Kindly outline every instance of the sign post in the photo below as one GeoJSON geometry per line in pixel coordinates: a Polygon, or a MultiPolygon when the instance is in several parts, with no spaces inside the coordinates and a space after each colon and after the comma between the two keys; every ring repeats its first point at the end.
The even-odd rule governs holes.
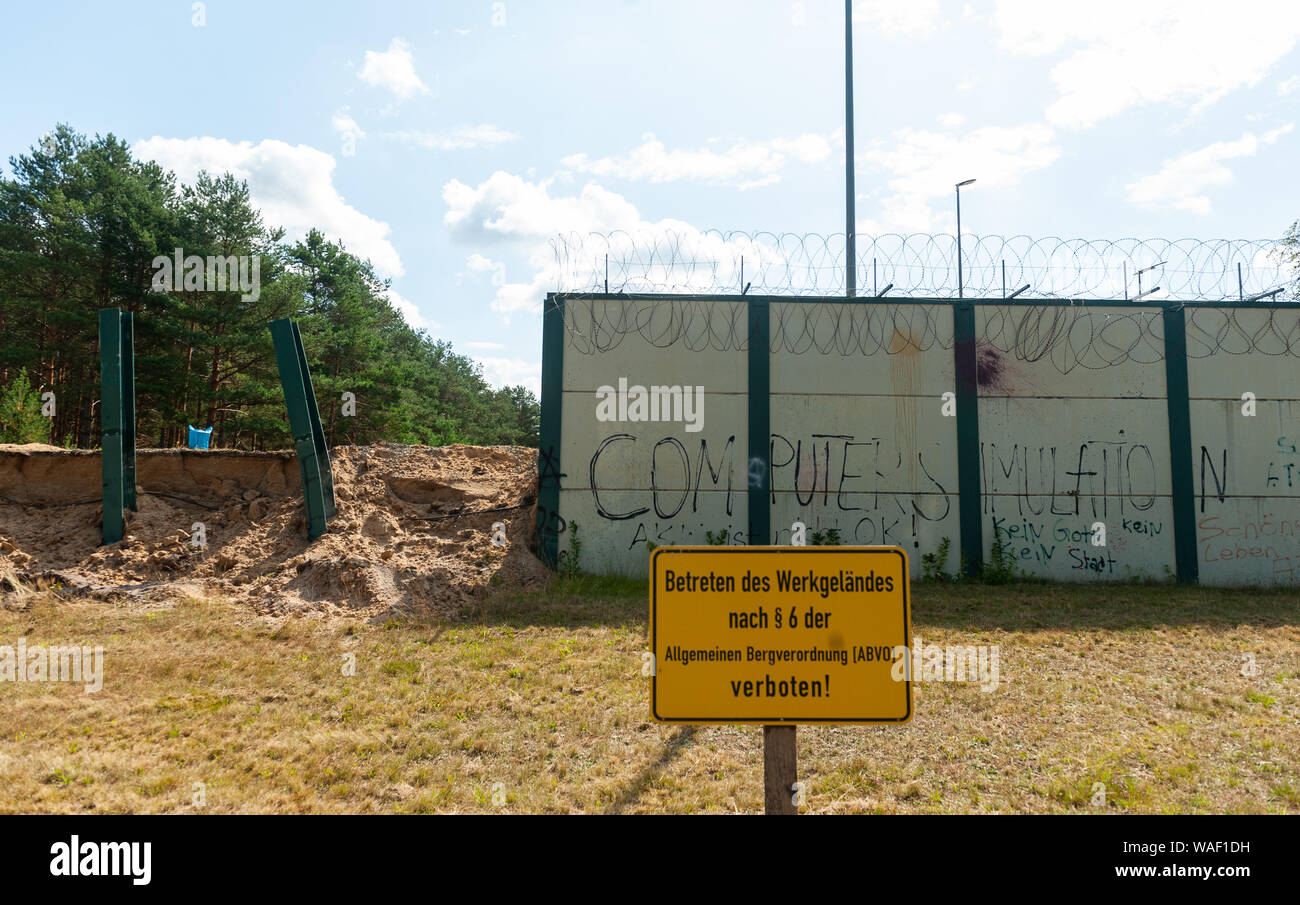
{"type": "Polygon", "coordinates": [[[657,547],[650,560],[651,716],[658,722],[694,724],[755,724],[764,725],[766,813],[797,813],[796,726],[801,723],[835,725],[906,723],[912,715],[911,668],[895,669],[910,647],[910,603],[906,552],[897,547],[657,547]]]}
{"type": "Polygon", "coordinates": [[[774,725],[764,727],[764,757],[765,813],[771,815],[798,815],[798,809],[794,792],[797,780],[797,726],[774,725]]]}

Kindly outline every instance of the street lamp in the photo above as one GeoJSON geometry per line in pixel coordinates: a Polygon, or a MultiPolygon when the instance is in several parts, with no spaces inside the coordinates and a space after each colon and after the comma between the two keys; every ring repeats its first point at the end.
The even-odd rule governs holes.
{"type": "Polygon", "coordinates": [[[856,244],[854,118],[853,72],[852,15],[852,0],[845,0],[845,87],[846,121],[845,125],[846,151],[846,294],[850,299],[856,296],[856,244]]]}
{"type": "Polygon", "coordinates": [[[956,184],[957,243],[958,273],[958,299],[963,298],[963,267],[961,233],[960,192],[961,187],[973,184],[977,180],[973,178],[956,184]]]}

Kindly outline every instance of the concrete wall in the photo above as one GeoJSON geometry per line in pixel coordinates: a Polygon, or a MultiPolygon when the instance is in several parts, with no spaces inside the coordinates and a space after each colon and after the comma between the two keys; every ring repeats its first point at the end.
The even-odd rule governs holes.
{"type": "Polygon", "coordinates": [[[1162,324],[1160,310],[1090,307],[1048,309],[990,305],[976,308],[977,354],[980,368],[979,407],[983,535],[986,558],[1000,530],[1016,567],[1034,575],[1061,580],[1126,580],[1165,577],[1165,567],[1174,568],[1173,514],[1162,324]],[[1099,521],[1106,526],[1106,546],[1093,545],[1093,529],[1099,521]]]}
{"type": "Polygon", "coordinates": [[[717,302],[707,307],[672,311],[672,302],[658,310],[610,302],[594,311],[571,305],[566,312],[561,431],[559,512],[564,524],[560,549],[567,548],[570,524],[578,523],[583,569],[606,574],[647,574],[646,544],[704,544],[707,531],[726,532],[743,545],[748,523],[745,458],[747,445],[747,346],[743,337],[747,306],[742,302],[717,302]],[[596,391],[603,386],[617,387],[621,377],[630,385],[704,386],[701,430],[691,431],[684,422],[598,421],[596,391]],[[711,317],[716,324],[717,342],[707,343],[711,317]],[[738,318],[741,334],[733,338],[727,325],[738,318]],[[677,333],[683,322],[694,323],[695,334],[677,333]],[[614,334],[605,327],[620,323],[625,329],[614,334]],[[703,351],[695,340],[705,336],[703,351]]]}
{"type": "MultiPolygon", "coordinates": [[[[1057,580],[1167,579],[1175,569],[1174,505],[1162,311],[1119,304],[1079,306],[978,305],[975,309],[981,497],[979,507],[986,562],[998,537],[1017,569],[1057,580]],[[1098,522],[1106,528],[1106,545],[1092,544],[1098,522]]],[[[585,301],[565,309],[559,455],[561,524],[579,524],[584,570],[644,576],[647,544],[705,543],[705,532],[729,531],[730,543],[746,543],[749,517],[747,301],[682,299],[585,301]],[[597,420],[597,388],[618,385],[621,377],[630,385],[704,386],[702,429],[690,432],[683,423],[597,420]]],[[[774,543],[788,543],[796,519],[814,530],[838,529],[843,543],[900,545],[908,550],[914,575],[921,572],[921,557],[950,538],[949,572],[957,570],[960,545],[956,417],[945,416],[943,395],[956,389],[951,304],[883,305],[772,301],[770,305],[770,494],[766,495],[774,543]]],[[[1197,561],[1203,584],[1300,584],[1300,310],[1216,309],[1190,312],[1187,333],[1197,561]],[[1245,391],[1259,399],[1254,418],[1241,414],[1245,391]]],[[[568,548],[568,532],[560,531],[559,550],[568,548]]]]}
{"type": "Polygon", "coordinates": [[[772,305],[771,407],[772,532],[775,543],[790,543],[792,522],[802,521],[812,530],[838,529],[842,543],[899,545],[908,549],[913,570],[920,570],[920,554],[934,550],[945,535],[953,539],[954,558],[959,531],[956,501],[956,419],[942,415],[942,394],[953,390],[952,315],[949,305],[896,307],[885,316],[863,320],[851,319],[847,306],[791,302],[772,305]]]}
{"type": "Polygon", "coordinates": [[[1189,388],[1195,480],[1198,566],[1203,583],[1219,585],[1300,584],[1300,435],[1300,361],[1287,348],[1300,346],[1300,311],[1288,311],[1286,320],[1262,310],[1236,311],[1231,321],[1199,317],[1189,328],[1189,388]],[[1256,416],[1243,415],[1242,394],[1256,394],[1256,416]],[[1217,338],[1217,342],[1195,343],[1198,332],[1217,338]],[[1248,343],[1259,349],[1253,354],[1240,354],[1238,350],[1248,343]]]}

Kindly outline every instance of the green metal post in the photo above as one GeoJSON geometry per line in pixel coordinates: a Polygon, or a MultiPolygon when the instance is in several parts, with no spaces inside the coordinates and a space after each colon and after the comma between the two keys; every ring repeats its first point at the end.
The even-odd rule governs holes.
{"type": "Polygon", "coordinates": [[[326,532],[327,520],[320,467],[308,407],[304,378],[294,336],[293,323],[286,318],[271,323],[270,327],[289,418],[291,433],[300,468],[305,504],[309,540],[314,540],[326,532]]]}
{"type": "Polygon", "coordinates": [[[322,491],[327,517],[333,517],[336,513],[332,468],[317,402],[306,356],[298,324],[293,321],[292,326],[293,337],[301,371],[314,443],[321,473],[322,491]]]}
{"type": "Polygon", "coordinates": [[[771,543],[770,495],[771,485],[770,469],[771,449],[770,408],[770,309],[767,299],[749,299],[748,304],[748,376],[747,397],[748,409],[747,496],[749,545],[766,545],[771,543]]]}
{"type": "Polygon", "coordinates": [[[967,576],[979,577],[983,564],[981,478],[978,409],[978,373],[976,351],[976,323],[974,307],[970,302],[959,302],[953,307],[954,329],[954,358],[956,382],[957,454],[961,550],[966,560],[967,576]]]}
{"type": "Polygon", "coordinates": [[[539,474],[536,519],[539,558],[548,567],[554,569],[558,566],[559,536],[563,523],[559,514],[563,474],[560,470],[561,444],[561,414],[563,398],[563,370],[565,327],[565,302],[563,297],[547,296],[544,306],[542,343],[541,408],[538,465],[539,474]]]}
{"type": "Polygon", "coordinates": [[[1166,392],[1170,447],[1171,483],[1176,573],[1178,583],[1191,584],[1198,581],[1193,453],[1191,435],[1185,311],[1181,305],[1163,308],[1163,322],[1166,380],[1166,392]]]}
{"type": "Polygon", "coordinates": [[[133,313],[121,312],[121,391],[123,478],[124,504],[127,509],[137,512],[136,428],[133,335],[133,313]]]}
{"type": "Polygon", "coordinates": [[[99,311],[99,336],[101,367],[101,398],[100,402],[102,465],[102,543],[108,545],[121,541],[124,532],[123,512],[124,504],[122,382],[122,321],[120,310],[106,308],[99,311]]]}

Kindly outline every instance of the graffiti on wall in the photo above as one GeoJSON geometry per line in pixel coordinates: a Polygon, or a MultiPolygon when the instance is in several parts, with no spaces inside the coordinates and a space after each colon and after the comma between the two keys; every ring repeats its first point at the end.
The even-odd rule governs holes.
{"type": "MultiPolygon", "coordinates": [[[[708,385],[729,420],[688,434],[678,425],[628,425],[617,435],[595,421],[541,456],[540,473],[561,492],[556,512],[539,512],[539,527],[562,545],[569,522],[584,520],[596,527],[583,535],[589,568],[644,572],[641,552],[650,545],[704,543],[710,535],[736,545],[748,542],[750,501],[765,498],[771,543],[788,543],[796,520],[814,531],[836,530],[840,543],[897,545],[925,554],[945,539],[960,547],[956,432],[938,398],[952,395],[954,345],[948,306],[773,305],[770,428],[767,456],[750,456],[745,409],[745,303],[696,299],[685,302],[603,300],[566,333],[565,392],[576,398],[629,366],[673,376],[672,384],[708,385]],[[607,333],[618,341],[585,342],[607,333]]],[[[1192,538],[1176,536],[1174,485],[1185,487],[1188,471],[1174,472],[1166,401],[1163,320],[1159,309],[988,305],[981,309],[976,338],[980,433],[978,445],[979,509],[986,552],[992,543],[1029,574],[1080,579],[1167,578],[1179,549],[1195,556],[1201,581],[1210,584],[1300,584],[1300,393],[1295,393],[1296,347],[1273,348],[1270,337],[1300,335],[1300,310],[1191,311],[1188,319],[1191,423],[1192,538]],[[1237,406],[1245,390],[1256,390],[1266,442],[1237,406]],[[1203,328],[1217,317],[1230,327],[1222,341],[1203,328]],[[1105,544],[1096,543],[1098,523],[1105,526],[1105,544]]]]}

